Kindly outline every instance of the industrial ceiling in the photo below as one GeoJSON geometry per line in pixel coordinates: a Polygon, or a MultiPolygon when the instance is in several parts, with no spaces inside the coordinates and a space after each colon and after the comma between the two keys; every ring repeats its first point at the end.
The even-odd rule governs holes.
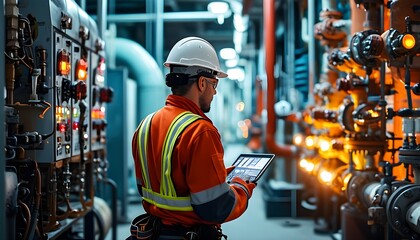
{"type": "MultiPolygon", "coordinates": [[[[244,0],[235,0],[223,1],[229,4],[230,9],[230,13],[225,14],[223,23],[218,22],[217,16],[208,11],[208,4],[214,1],[208,0],[109,0],[107,4],[107,19],[108,25],[115,24],[117,31],[117,37],[127,38],[136,41],[146,49],[156,59],[159,64],[163,62],[173,45],[179,40],[188,36],[198,36],[206,39],[212,43],[217,51],[225,47],[234,48],[234,33],[235,29],[233,23],[234,13],[249,17],[248,29],[245,33],[242,45],[242,49],[241,53],[242,57],[253,57],[255,53],[255,49],[258,48],[260,37],[259,35],[262,28],[262,1],[244,0]]],[[[98,4],[98,0],[86,0],[86,11],[93,16],[97,15],[98,4]]]]}

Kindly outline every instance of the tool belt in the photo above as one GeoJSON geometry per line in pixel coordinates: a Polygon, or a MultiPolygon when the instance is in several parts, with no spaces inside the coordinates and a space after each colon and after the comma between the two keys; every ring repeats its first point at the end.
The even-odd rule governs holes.
{"type": "Polygon", "coordinates": [[[130,229],[131,235],[127,240],[147,240],[168,239],[191,240],[216,240],[227,239],[227,236],[223,234],[221,228],[217,226],[207,225],[202,225],[191,227],[186,227],[179,225],[165,225],[161,223],[160,219],[146,213],[138,216],[132,220],[130,229]]]}

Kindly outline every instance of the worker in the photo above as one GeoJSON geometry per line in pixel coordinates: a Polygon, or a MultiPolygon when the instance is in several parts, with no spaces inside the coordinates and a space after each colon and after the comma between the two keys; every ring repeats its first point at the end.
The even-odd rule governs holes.
{"type": "Polygon", "coordinates": [[[218,84],[219,78],[226,78],[227,74],[221,70],[216,52],[212,45],[206,40],[196,37],[187,37],[177,42],[171,50],[164,65],[170,70],[166,77],[166,85],[171,88],[172,93],[168,96],[164,107],[149,115],[142,121],[134,134],[132,142],[132,148],[138,188],[143,199],[142,203],[146,213],[133,220],[131,227],[132,239],[138,239],[152,235],[150,239],[221,239],[226,236],[221,232],[221,224],[235,219],[241,216],[247,208],[248,202],[256,185],[238,177],[227,183],[226,177],[233,167],[226,169],[224,163],[224,151],[220,134],[209,118],[204,114],[210,111],[210,106],[218,84]]]}

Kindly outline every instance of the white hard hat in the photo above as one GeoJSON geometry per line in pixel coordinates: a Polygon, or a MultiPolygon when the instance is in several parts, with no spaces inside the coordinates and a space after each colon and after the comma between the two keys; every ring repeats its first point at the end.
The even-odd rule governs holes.
{"type": "Polygon", "coordinates": [[[172,65],[192,67],[200,67],[214,71],[214,75],[215,75],[219,78],[224,78],[228,76],[226,73],[221,70],[218,58],[215,50],[213,46],[207,41],[201,38],[197,37],[188,37],[183,39],[182,39],[175,44],[171,50],[164,65],[169,68],[172,65]]]}

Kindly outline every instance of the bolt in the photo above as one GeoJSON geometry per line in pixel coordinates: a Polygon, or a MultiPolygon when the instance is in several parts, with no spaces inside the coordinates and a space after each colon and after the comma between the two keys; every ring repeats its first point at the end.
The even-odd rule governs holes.
{"type": "Polygon", "coordinates": [[[400,214],[400,208],[396,206],[393,207],[393,212],[396,214],[400,214]]]}

